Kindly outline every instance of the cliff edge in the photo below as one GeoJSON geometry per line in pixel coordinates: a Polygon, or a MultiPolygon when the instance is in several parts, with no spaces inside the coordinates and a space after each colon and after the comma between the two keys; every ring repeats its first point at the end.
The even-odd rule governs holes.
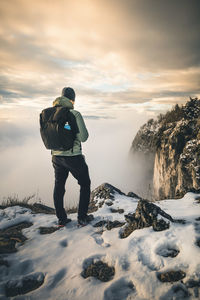
{"type": "Polygon", "coordinates": [[[148,174],[146,184],[152,185],[153,194],[156,199],[177,198],[181,197],[188,191],[200,191],[200,100],[197,98],[191,99],[184,105],[180,107],[178,104],[170,111],[165,114],[160,114],[155,120],[151,119],[141,127],[133,141],[130,151],[131,157],[138,156],[145,162],[146,173],[148,174]]]}

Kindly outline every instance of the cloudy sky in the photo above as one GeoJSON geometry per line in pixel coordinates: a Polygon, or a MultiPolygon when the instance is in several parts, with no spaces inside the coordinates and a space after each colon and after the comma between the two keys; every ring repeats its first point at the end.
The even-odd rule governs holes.
{"type": "MultiPolygon", "coordinates": [[[[45,107],[49,106],[64,86],[72,86],[76,91],[76,109],[81,111],[85,117],[91,130],[95,128],[97,132],[101,132],[101,126],[107,124],[114,129],[120,122],[122,136],[125,129],[130,128],[128,135],[126,147],[131,143],[131,139],[140,125],[151,116],[167,110],[176,103],[185,103],[190,95],[200,97],[200,0],[56,0],[37,0],[33,1],[21,0],[1,0],[0,7],[1,26],[0,32],[0,143],[1,159],[4,163],[6,171],[6,160],[13,156],[12,147],[20,147],[15,153],[24,153],[25,149],[24,143],[29,137],[38,141],[38,113],[45,107]]],[[[10,176],[6,177],[2,171],[1,176],[9,187],[10,176]]],[[[11,165],[8,174],[12,171],[13,179],[15,175],[11,165]]],[[[93,152],[90,147],[87,152],[93,152]]]]}

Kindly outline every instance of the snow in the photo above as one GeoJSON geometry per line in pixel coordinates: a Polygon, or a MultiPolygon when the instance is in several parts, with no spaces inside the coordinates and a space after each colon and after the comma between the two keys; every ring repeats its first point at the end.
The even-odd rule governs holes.
{"type": "MultiPolygon", "coordinates": [[[[200,236],[200,232],[197,219],[200,214],[200,204],[195,200],[198,194],[188,193],[181,199],[174,199],[160,201],[155,204],[176,219],[183,219],[187,222],[183,225],[179,223],[170,223],[170,228],[164,231],[158,232],[153,231],[152,227],[136,230],[125,239],[119,239],[120,228],[105,231],[100,235],[102,228],[96,228],[91,225],[101,220],[124,221],[124,214],[133,213],[137,207],[138,199],[116,194],[112,206],[104,205],[94,213],[95,220],[89,226],[77,228],[77,214],[71,214],[72,222],[65,227],[51,234],[40,235],[38,227],[43,226],[55,226],[57,221],[55,215],[37,214],[32,214],[30,210],[17,206],[0,210],[0,230],[23,221],[33,222],[33,226],[23,229],[23,234],[29,239],[22,245],[18,244],[18,252],[4,256],[8,261],[11,267],[0,266],[1,281],[0,286],[0,298],[5,299],[3,287],[6,281],[19,279],[23,276],[36,272],[45,274],[44,284],[39,288],[23,296],[18,296],[14,299],[19,299],[88,300],[114,300],[133,299],[137,300],[160,299],[170,292],[172,285],[168,283],[162,283],[157,278],[157,273],[172,270],[181,270],[187,273],[183,283],[192,278],[200,280],[200,261],[199,248],[196,244],[196,238],[200,236]],[[115,273],[113,279],[107,282],[102,282],[92,277],[85,279],[80,275],[84,267],[92,261],[98,261],[99,259],[114,267],[115,273]],[[181,251],[175,258],[160,256],[170,248],[181,251]],[[123,214],[111,212],[110,208],[125,209],[123,214]]],[[[189,299],[198,299],[193,295],[189,299]]],[[[103,201],[99,198],[98,202],[103,201]]]]}

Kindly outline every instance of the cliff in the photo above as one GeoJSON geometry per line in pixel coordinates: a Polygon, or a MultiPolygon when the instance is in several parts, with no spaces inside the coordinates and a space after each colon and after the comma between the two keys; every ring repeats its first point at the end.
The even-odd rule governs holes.
{"type": "Polygon", "coordinates": [[[196,98],[194,99],[191,98],[186,104],[181,107],[177,105],[170,111],[164,115],[160,115],[155,119],[150,120],[140,128],[132,144],[130,152],[132,157],[138,157],[145,162],[144,165],[147,175],[146,185],[150,184],[152,186],[153,196],[157,199],[174,198],[181,197],[188,191],[200,191],[200,100],[196,98]]]}

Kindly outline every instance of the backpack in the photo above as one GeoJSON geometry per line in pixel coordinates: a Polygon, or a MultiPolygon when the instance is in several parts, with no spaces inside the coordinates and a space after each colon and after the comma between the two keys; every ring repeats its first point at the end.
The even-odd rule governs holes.
{"type": "Polygon", "coordinates": [[[40,114],[40,133],[44,144],[47,149],[56,150],[62,150],[60,151],[67,150],[73,148],[74,141],[78,132],[79,132],[75,116],[70,111],[67,107],[59,106],[53,106],[55,107],[50,107],[43,110],[40,114]],[[65,127],[66,122],[69,124],[65,127]]]}

